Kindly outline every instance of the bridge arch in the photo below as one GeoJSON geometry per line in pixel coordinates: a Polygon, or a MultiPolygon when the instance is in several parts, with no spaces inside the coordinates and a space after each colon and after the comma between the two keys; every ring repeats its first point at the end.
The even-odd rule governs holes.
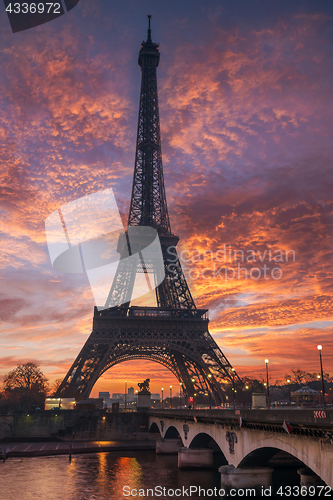
{"type": "Polygon", "coordinates": [[[194,436],[189,445],[189,449],[202,448],[209,448],[214,451],[215,459],[214,461],[216,466],[228,465],[228,462],[224,453],[219,444],[209,433],[205,432],[200,432],[194,436]]]}
{"type": "Polygon", "coordinates": [[[284,457],[288,456],[295,462],[295,468],[298,461],[297,467],[307,467],[313,471],[321,480],[325,482],[319,462],[313,454],[309,454],[305,447],[306,446],[295,446],[295,443],[289,442],[284,435],[284,439],[272,439],[268,438],[260,440],[247,446],[247,453],[238,463],[237,467],[254,467],[267,466],[267,462],[273,459],[278,454],[283,453],[284,457]]]}
{"type": "Polygon", "coordinates": [[[291,463],[295,466],[304,467],[306,464],[298,459],[296,456],[286,452],[278,448],[272,447],[262,447],[254,450],[247,454],[241,461],[238,466],[242,468],[249,467],[262,467],[266,466],[269,461],[273,459],[280,458],[281,463],[291,463]]]}
{"type": "Polygon", "coordinates": [[[159,434],[160,437],[161,435],[161,434],[160,430],[158,426],[154,421],[150,426],[149,429],[148,433],[151,434],[159,434]]]}
{"type": "Polygon", "coordinates": [[[166,431],[164,435],[164,438],[167,439],[175,439],[179,438],[182,439],[180,434],[178,430],[175,426],[171,425],[170,425],[166,431]]]}
{"type": "Polygon", "coordinates": [[[189,448],[202,448],[202,447],[215,449],[213,450],[215,451],[220,451],[222,452],[221,448],[217,442],[212,437],[212,436],[205,432],[201,432],[197,434],[196,434],[194,438],[192,440],[189,445],[189,448]]]}

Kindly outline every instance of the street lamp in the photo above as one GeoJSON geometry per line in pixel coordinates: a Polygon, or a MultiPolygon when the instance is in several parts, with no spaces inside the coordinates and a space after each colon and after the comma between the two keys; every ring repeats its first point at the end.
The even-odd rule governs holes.
{"type": "Polygon", "coordinates": [[[179,407],[181,410],[182,404],[182,394],[183,384],[184,383],[180,382],[180,386],[179,399],[179,407]]]}
{"type": "Polygon", "coordinates": [[[317,348],[319,352],[320,358],[321,377],[322,387],[322,403],[324,409],[325,407],[325,400],[324,383],[323,370],[322,361],[322,357],[321,353],[322,349],[322,345],[318,345],[317,348]]]}
{"type": "Polygon", "coordinates": [[[194,393],[193,402],[193,409],[195,409],[195,398],[197,395],[197,393],[194,393]]]}
{"type": "Polygon", "coordinates": [[[125,410],[126,412],[127,402],[127,381],[125,381],[125,410]]]}
{"type": "MultiPolygon", "coordinates": [[[[249,389],[249,385],[246,384],[244,387],[246,391],[249,389]]],[[[251,402],[249,406],[251,409],[251,402]]],[[[247,398],[246,396],[246,400],[247,402],[247,398]]]]}
{"type": "Polygon", "coordinates": [[[232,388],[233,394],[234,410],[236,407],[236,392],[234,382],[235,373],[235,369],[233,368],[231,369],[232,373],[232,379],[233,386],[232,388]]]}
{"type": "Polygon", "coordinates": [[[291,391],[290,386],[291,380],[289,379],[287,379],[288,388],[289,392],[289,405],[291,405],[291,391]]]}
{"type": "MultiPolygon", "coordinates": [[[[192,383],[194,384],[196,382],[195,378],[192,377],[191,380],[192,383]]],[[[193,399],[193,410],[194,408],[194,397],[193,399]]]]}
{"type": "MultiPolygon", "coordinates": [[[[212,393],[210,385],[209,388],[209,394],[210,406],[210,410],[212,407],[212,397],[211,399],[212,393]]],[[[210,381],[211,381],[212,375],[209,373],[207,376],[209,380],[210,381]]]]}
{"type": "Polygon", "coordinates": [[[172,385],[170,385],[170,408],[172,408],[172,385]]]}
{"type": "Polygon", "coordinates": [[[163,394],[164,388],[161,389],[162,393],[162,402],[161,400],[162,404],[162,410],[164,405],[163,400],[163,394]]]}
{"type": "Polygon", "coordinates": [[[266,386],[267,404],[268,408],[270,408],[269,391],[269,385],[268,368],[268,359],[265,359],[266,371],[266,386]]]}

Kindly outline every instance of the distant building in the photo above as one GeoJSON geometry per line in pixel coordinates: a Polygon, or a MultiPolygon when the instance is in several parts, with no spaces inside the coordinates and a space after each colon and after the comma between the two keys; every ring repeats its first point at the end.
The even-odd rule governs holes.
{"type": "Polygon", "coordinates": [[[113,393],[112,395],[112,399],[115,400],[123,400],[124,398],[124,394],[122,393],[113,393]]]}
{"type": "Polygon", "coordinates": [[[104,400],[104,407],[111,407],[111,402],[110,393],[108,392],[99,392],[99,398],[104,400]]]}
{"type": "Polygon", "coordinates": [[[133,397],[134,395],[134,389],[133,387],[129,387],[128,390],[128,395],[133,397]]]}
{"type": "Polygon", "coordinates": [[[302,388],[296,391],[292,392],[291,393],[292,400],[296,402],[296,404],[302,406],[300,407],[309,406],[317,406],[321,401],[321,393],[318,391],[312,389],[308,386],[303,386],[302,388]]]}
{"type": "Polygon", "coordinates": [[[151,395],[151,399],[160,400],[160,394],[158,393],[152,393],[151,395]]]}

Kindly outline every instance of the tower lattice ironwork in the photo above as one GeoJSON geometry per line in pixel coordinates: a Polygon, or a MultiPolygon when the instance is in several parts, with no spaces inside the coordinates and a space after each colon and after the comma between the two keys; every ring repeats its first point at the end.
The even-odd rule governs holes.
{"type": "MultiPolygon", "coordinates": [[[[183,392],[189,397],[195,394],[211,392],[217,404],[223,402],[225,384],[241,381],[208,330],[207,310],[197,309],[183,273],[176,249],[179,237],[172,233],[166,200],[162,161],[156,69],[160,60],[159,45],[152,42],[149,16],[148,39],[142,43],[138,61],[142,73],[134,175],[127,231],[117,246],[122,257],[129,251],[128,232],[132,226],[153,227],[158,233],[162,250],[165,278],[155,290],[157,307],[130,307],[132,290],[137,272],[147,272],[140,259],[129,265],[126,258],[119,259],[117,271],[103,310],[94,309],[93,330],[78,356],[57,391],[57,396],[88,397],[97,379],[110,368],[120,362],[137,359],[146,359],[156,361],[171,370],[181,384],[183,392]]],[[[150,272],[155,272],[153,266],[150,272]]]]}

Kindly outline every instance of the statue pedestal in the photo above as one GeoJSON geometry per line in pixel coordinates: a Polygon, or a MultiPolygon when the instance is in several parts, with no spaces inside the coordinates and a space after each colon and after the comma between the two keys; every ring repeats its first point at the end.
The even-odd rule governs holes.
{"type": "Polygon", "coordinates": [[[151,400],[151,396],[149,392],[149,394],[144,394],[138,393],[137,408],[151,408],[152,404],[151,400]]]}

